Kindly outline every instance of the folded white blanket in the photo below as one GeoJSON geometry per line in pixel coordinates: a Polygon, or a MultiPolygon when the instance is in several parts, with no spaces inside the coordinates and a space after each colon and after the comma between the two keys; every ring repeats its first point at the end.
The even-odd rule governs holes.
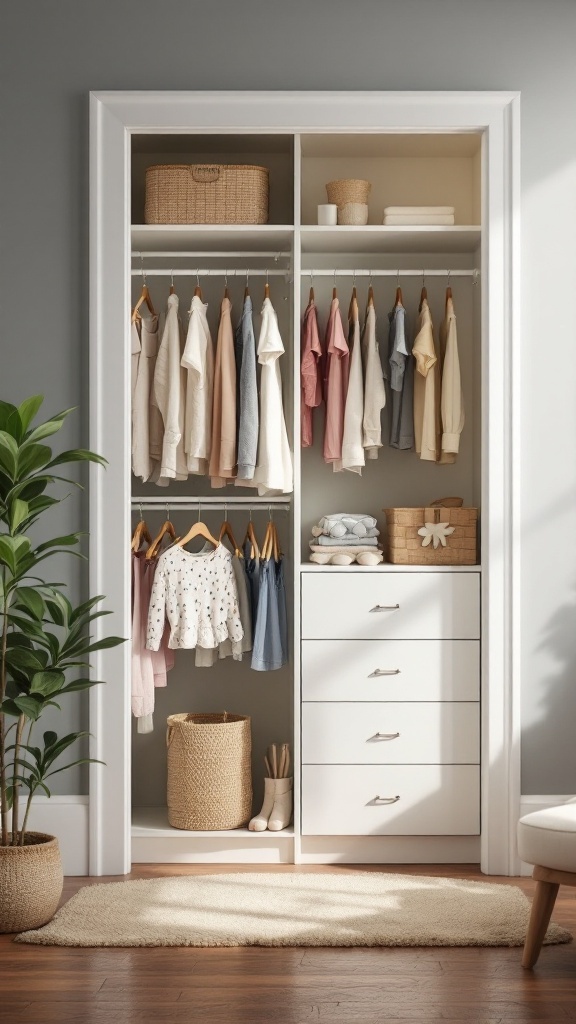
{"type": "Polygon", "coordinates": [[[350,535],[360,538],[377,535],[368,532],[376,528],[377,520],[373,517],[366,514],[336,513],[322,517],[317,526],[311,529],[314,536],[324,535],[338,538],[350,535]]]}
{"type": "Polygon", "coordinates": [[[378,536],[360,538],[348,535],[338,538],[321,535],[310,541],[310,545],[314,545],[322,547],[347,546],[357,546],[359,545],[371,547],[378,547],[378,536]]]}
{"type": "Polygon", "coordinates": [[[450,215],[455,213],[455,207],[451,206],[389,206],[384,208],[384,215],[450,215]]]}
{"type": "Polygon", "coordinates": [[[384,220],[384,224],[390,226],[395,226],[418,225],[422,226],[431,225],[454,225],[454,215],[418,215],[414,216],[405,214],[407,215],[385,215],[384,220]]]}

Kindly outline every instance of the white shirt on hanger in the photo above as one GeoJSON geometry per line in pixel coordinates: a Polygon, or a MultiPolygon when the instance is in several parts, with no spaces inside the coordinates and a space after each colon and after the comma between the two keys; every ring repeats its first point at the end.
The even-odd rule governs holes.
{"type": "Polygon", "coordinates": [[[252,483],[258,484],[258,494],[263,495],[270,493],[287,493],[293,491],[293,470],[283,408],[281,375],[279,359],[285,351],[278,326],[276,313],[269,298],[265,298],[262,309],[262,320],[258,344],[258,360],[261,365],[260,408],[260,429],[258,449],[258,463],[252,483]]]}
{"type": "Polygon", "coordinates": [[[353,310],[351,345],[351,352],[349,366],[349,377],[344,416],[344,426],[342,448],[342,459],[333,463],[334,471],[346,470],[361,475],[365,462],[365,455],[363,443],[364,384],[363,379],[360,330],[357,302],[353,310]]]}
{"type": "Polygon", "coordinates": [[[187,467],[190,474],[207,474],[211,450],[212,430],[212,411],[214,376],[214,353],[212,340],[207,319],[207,305],[195,294],[192,299],[187,336],[181,364],[187,371],[184,425],[184,448],[187,458],[187,467]]]}
{"type": "Polygon", "coordinates": [[[457,337],[456,319],[452,298],[448,298],[446,305],[446,314],[441,329],[441,342],[444,353],[442,372],[441,408],[442,432],[442,452],[448,455],[458,453],[459,449],[460,436],[465,422],[457,337]]]}

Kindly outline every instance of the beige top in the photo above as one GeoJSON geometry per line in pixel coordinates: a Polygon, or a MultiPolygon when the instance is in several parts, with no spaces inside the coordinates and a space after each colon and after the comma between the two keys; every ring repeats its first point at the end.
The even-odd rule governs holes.
{"type": "Polygon", "coordinates": [[[456,317],[454,312],[453,301],[449,297],[446,307],[446,315],[440,330],[440,343],[443,356],[441,397],[440,407],[442,429],[441,448],[443,454],[450,455],[458,453],[461,434],[465,420],[457,337],[456,317]]]}
{"type": "Polygon", "coordinates": [[[212,434],[212,406],[214,379],[214,358],[213,345],[207,319],[207,305],[203,303],[199,296],[194,295],[192,299],[187,336],[181,364],[187,371],[184,448],[186,453],[188,471],[193,474],[207,474],[211,450],[212,434]]]}
{"type": "Polygon", "coordinates": [[[183,441],[184,429],[185,385],[185,374],[181,367],[182,342],[180,320],[178,314],[179,301],[176,294],[171,294],[168,299],[165,324],[154,373],[152,404],[158,408],[161,414],[164,430],[160,458],[160,484],[166,484],[169,479],[186,480],[188,475],[183,441]]]}
{"type": "Polygon", "coordinates": [[[346,470],[362,475],[362,468],[365,464],[365,454],[363,445],[364,384],[363,379],[360,328],[357,303],[353,304],[352,314],[353,318],[350,323],[349,348],[351,352],[349,366],[349,377],[344,416],[344,426],[342,446],[342,459],[333,463],[334,471],[346,470]]]}
{"type": "Polygon", "coordinates": [[[236,476],[236,369],[234,350],[234,338],[231,320],[231,302],[226,296],[222,301],[218,331],[214,377],[212,419],[212,442],[209,469],[212,487],[224,487],[228,481],[236,476]]]}
{"type": "Polygon", "coordinates": [[[416,451],[422,460],[437,461],[436,402],[437,372],[437,357],[434,344],[432,318],[427,300],[423,298],[416,326],[416,335],[412,351],[415,359],[414,390],[414,426],[416,451]]]}
{"type": "Polygon", "coordinates": [[[374,306],[370,305],[367,310],[362,340],[362,354],[364,374],[364,406],[362,426],[362,442],[367,459],[373,460],[378,458],[378,449],[382,447],[381,432],[381,411],[386,405],[386,396],[376,331],[376,315],[374,306]]]}

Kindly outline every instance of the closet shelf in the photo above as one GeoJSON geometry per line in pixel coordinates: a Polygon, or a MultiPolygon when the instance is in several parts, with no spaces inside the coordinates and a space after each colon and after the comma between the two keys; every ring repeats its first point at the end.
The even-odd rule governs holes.
{"type": "Polygon", "coordinates": [[[191,838],[210,838],[216,841],[220,838],[243,839],[262,839],[272,841],[294,837],[294,828],[290,827],[278,832],[271,832],[267,830],[260,832],[253,832],[246,828],[210,831],[183,830],[169,826],[166,807],[141,807],[132,809],[132,838],[170,838],[174,839],[191,838]]]}
{"type": "Polygon", "coordinates": [[[303,253],[415,253],[474,253],[481,243],[481,228],[477,226],[442,226],[428,225],[419,227],[409,226],[368,225],[359,227],[346,225],[333,226],[301,225],[301,245],[303,253]]]}
{"type": "Polygon", "coordinates": [[[407,565],[387,563],[382,563],[377,566],[362,566],[354,563],[348,566],[328,565],[322,565],[305,562],[300,565],[301,572],[324,573],[328,572],[375,573],[407,572],[416,573],[442,573],[481,572],[481,565],[407,565]]]}
{"type": "Polygon", "coordinates": [[[164,249],[171,252],[204,249],[225,253],[231,249],[254,251],[255,256],[262,250],[284,251],[291,248],[294,231],[293,226],[268,224],[262,225],[158,225],[133,225],[131,231],[131,246],[133,251],[140,251],[145,254],[147,250],[156,251],[164,249]]]}

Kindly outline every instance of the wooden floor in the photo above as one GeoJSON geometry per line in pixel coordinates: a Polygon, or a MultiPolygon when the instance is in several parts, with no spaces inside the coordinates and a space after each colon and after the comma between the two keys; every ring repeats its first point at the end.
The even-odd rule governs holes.
{"type": "MultiPolygon", "coordinates": [[[[205,1024],[399,1024],[440,1021],[444,1024],[511,1024],[576,1021],[576,943],[545,947],[533,972],[522,971],[520,948],[399,949],[327,948],[236,948],[80,949],[21,945],[0,936],[0,1022],[47,1024],[205,1024]]],[[[531,879],[485,878],[474,865],[443,866],[364,868],[362,869],[450,875],[517,885],[530,897],[535,889],[531,879]]],[[[200,866],[140,865],[130,877],[153,877],[172,874],[255,870],[253,865],[200,866]]],[[[561,888],[553,919],[576,933],[576,889],[561,888]]],[[[74,878],[66,881],[65,899],[83,885],[107,880],[74,878]]],[[[354,868],[287,867],[267,869],[279,871],[346,871],[354,868]]]]}

